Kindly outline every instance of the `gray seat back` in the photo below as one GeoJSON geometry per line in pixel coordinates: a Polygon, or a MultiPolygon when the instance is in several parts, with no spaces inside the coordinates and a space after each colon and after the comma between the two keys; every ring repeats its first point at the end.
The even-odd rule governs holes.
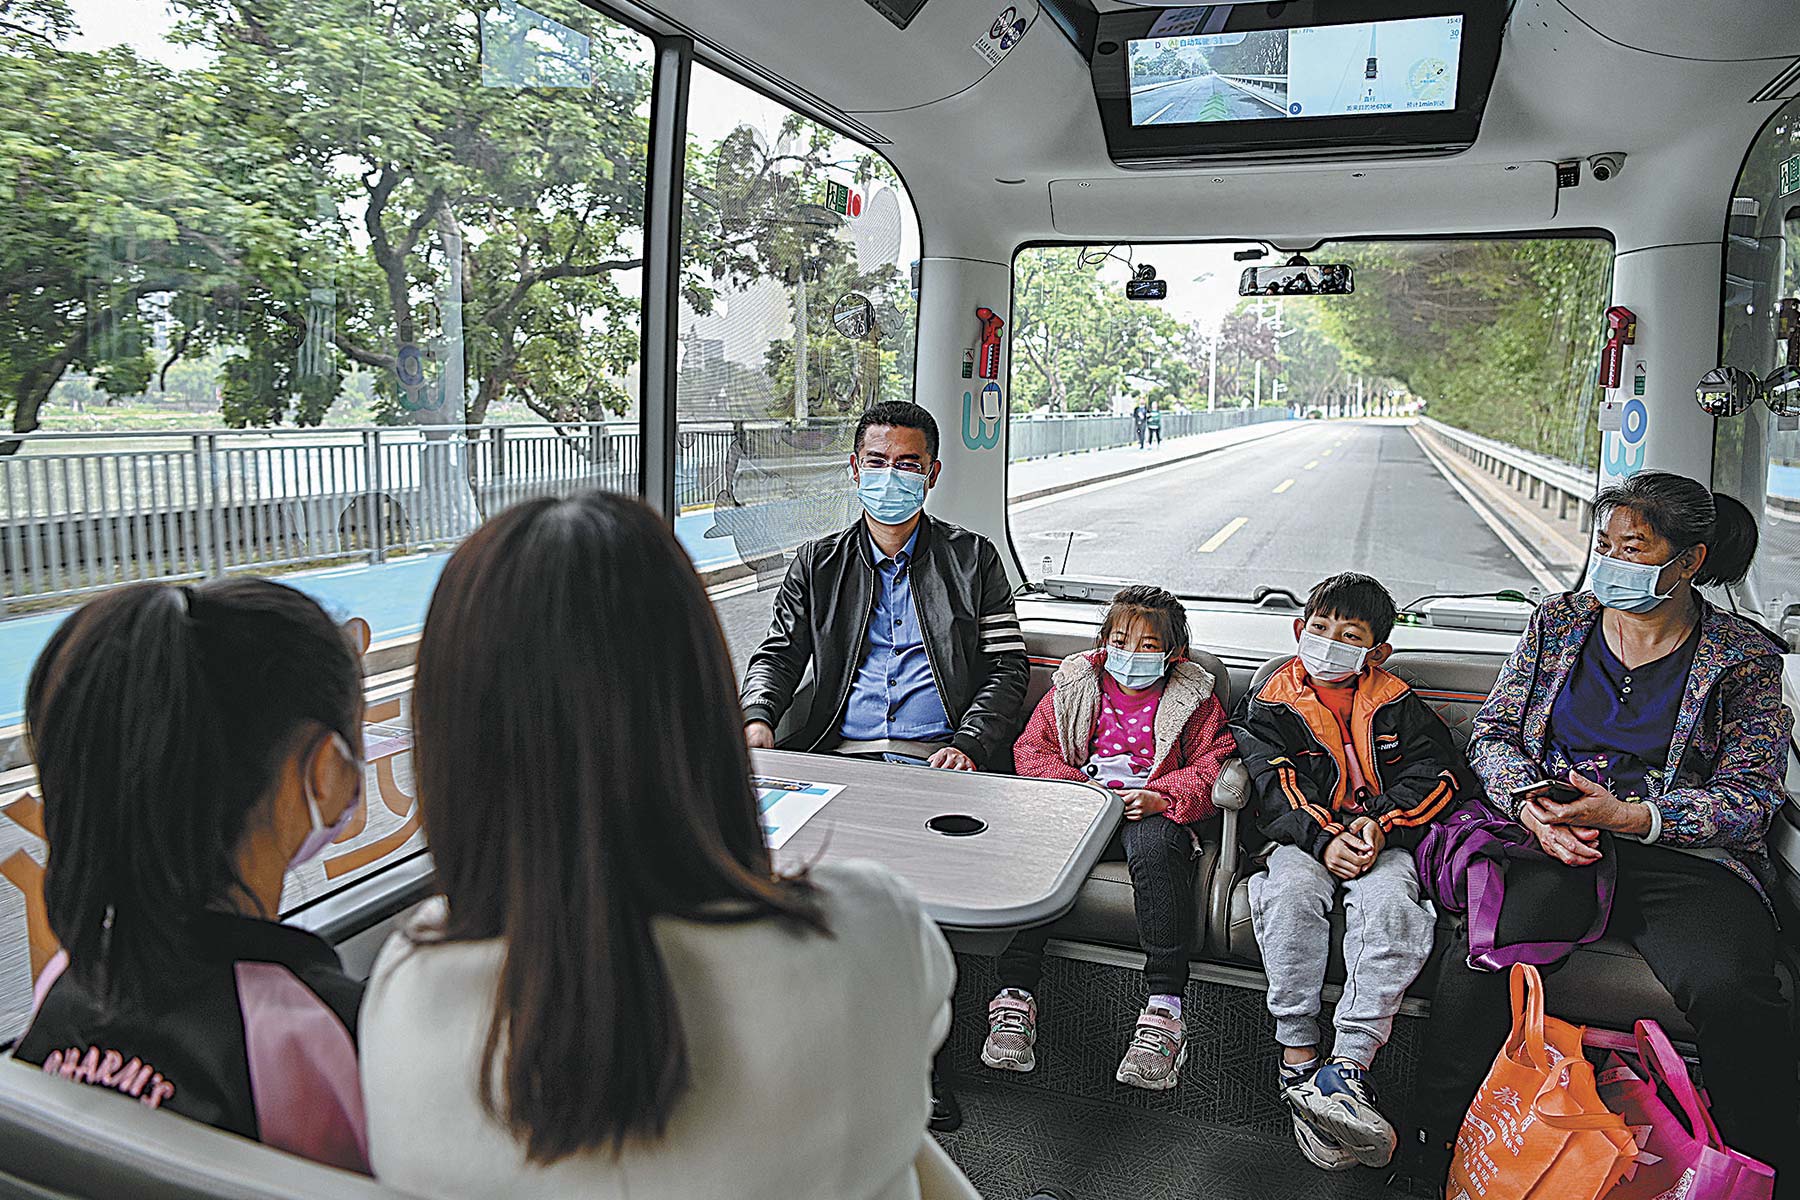
{"type": "MultiPolygon", "coordinates": [[[[1449,728],[1456,745],[1460,748],[1467,745],[1471,724],[1485,702],[1506,657],[1502,655],[1466,652],[1406,651],[1393,653],[1383,667],[1409,685],[1449,728]]],[[[1292,659],[1290,655],[1267,660],[1255,673],[1246,694],[1256,695],[1272,674],[1292,659]]]]}
{"type": "MultiPolygon", "coordinates": [[[[1028,655],[1032,661],[1031,678],[1024,712],[1029,715],[1049,690],[1057,666],[1070,655],[1094,649],[1096,626],[1060,622],[1052,626],[1036,623],[1027,624],[1024,632],[1028,655]]],[[[1190,646],[1188,657],[1212,675],[1216,695],[1229,713],[1232,700],[1232,686],[1229,671],[1218,657],[1207,651],[1190,646]]]]}
{"type": "Polygon", "coordinates": [[[407,1200],[407,1194],[380,1185],[366,1177],[313,1163],[168,1112],[151,1110],[136,1101],[107,1090],[64,1080],[8,1057],[0,1062],[0,1192],[41,1197],[150,1200],[407,1200]]]}

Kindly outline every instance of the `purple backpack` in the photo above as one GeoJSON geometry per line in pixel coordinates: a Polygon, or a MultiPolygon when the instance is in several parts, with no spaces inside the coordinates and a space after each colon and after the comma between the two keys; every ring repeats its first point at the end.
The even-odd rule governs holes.
{"type": "Polygon", "coordinates": [[[1616,864],[1611,854],[1603,856],[1596,872],[1596,916],[1590,928],[1575,942],[1523,942],[1501,947],[1495,944],[1504,891],[1505,863],[1512,859],[1549,859],[1526,827],[1492,810],[1481,797],[1474,797],[1430,825],[1413,853],[1424,889],[1441,909],[1467,913],[1471,966],[1490,971],[1506,970],[1518,962],[1542,966],[1561,960],[1574,950],[1601,937],[1608,923],[1616,878],[1616,864]]]}

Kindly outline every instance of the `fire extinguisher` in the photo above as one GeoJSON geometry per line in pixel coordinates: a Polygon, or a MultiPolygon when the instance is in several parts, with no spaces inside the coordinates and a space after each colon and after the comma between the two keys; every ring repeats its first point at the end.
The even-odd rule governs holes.
{"type": "Polygon", "coordinates": [[[981,379],[993,379],[997,377],[1000,351],[1000,332],[1005,322],[987,307],[977,307],[976,314],[981,326],[978,373],[981,379]]]}
{"type": "Polygon", "coordinates": [[[1599,375],[1600,387],[1607,389],[1616,389],[1622,384],[1623,347],[1636,343],[1636,318],[1630,309],[1620,306],[1612,306],[1605,311],[1606,339],[1603,345],[1599,375]]]}

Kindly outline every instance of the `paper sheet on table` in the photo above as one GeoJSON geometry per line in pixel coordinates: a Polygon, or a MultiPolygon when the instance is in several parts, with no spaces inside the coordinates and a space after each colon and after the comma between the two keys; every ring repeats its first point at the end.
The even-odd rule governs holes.
{"type": "Polygon", "coordinates": [[[764,776],[753,776],[752,781],[758,796],[758,805],[767,843],[771,850],[780,849],[810,819],[843,789],[843,785],[790,780],[764,776]]]}

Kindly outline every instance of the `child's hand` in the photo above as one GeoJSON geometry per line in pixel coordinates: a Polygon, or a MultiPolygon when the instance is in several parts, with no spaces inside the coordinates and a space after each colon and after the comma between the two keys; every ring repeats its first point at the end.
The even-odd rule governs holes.
{"type": "Polygon", "coordinates": [[[1385,840],[1377,824],[1370,817],[1361,817],[1344,832],[1336,836],[1328,845],[1323,857],[1324,866],[1336,877],[1345,880],[1357,879],[1372,866],[1385,840]]]}
{"type": "Polygon", "coordinates": [[[1135,821],[1164,812],[1169,806],[1169,800],[1160,793],[1149,789],[1134,789],[1122,793],[1125,819],[1135,821]]]}

